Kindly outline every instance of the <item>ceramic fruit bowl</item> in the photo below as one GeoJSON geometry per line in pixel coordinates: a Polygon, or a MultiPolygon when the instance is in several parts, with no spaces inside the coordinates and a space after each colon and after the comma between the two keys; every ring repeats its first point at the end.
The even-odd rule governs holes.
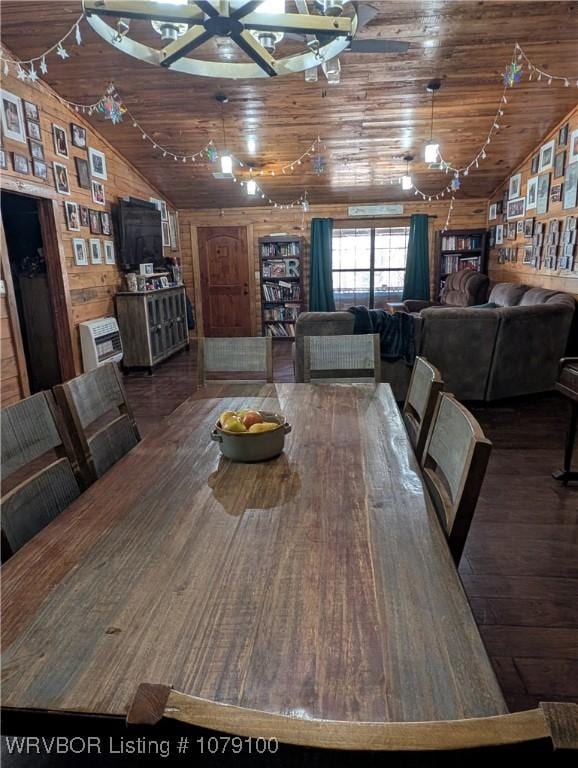
{"type": "Polygon", "coordinates": [[[222,454],[233,461],[248,463],[268,460],[281,454],[284,448],[285,436],[291,431],[291,427],[282,415],[265,411],[241,411],[236,413],[228,411],[222,414],[211,432],[211,440],[218,442],[222,454]]]}

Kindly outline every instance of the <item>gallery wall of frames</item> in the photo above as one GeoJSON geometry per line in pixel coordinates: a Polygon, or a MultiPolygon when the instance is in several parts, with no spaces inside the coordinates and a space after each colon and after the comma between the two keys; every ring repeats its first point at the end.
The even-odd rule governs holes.
{"type": "MultiPolygon", "coordinates": [[[[78,373],[82,372],[78,328],[79,322],[113,314],[113,297],[122,285],[122,275],[117,265],[115,236],[111,214],[111,205],[124,195],[156,200],[164,218],[163,233],[166,255],[178,255],[178,228],[173,210],[150,183],[100,136],[79,114],[61,102],[53,91],[40,81],[35,85],[24,83],[10,75],[3,78],[1,114],[0,180],[3,189],[34,195],[34,190],[51,191],[57,201],[58,219],[56,224],[59,234],[64,270],[70,293],[70,321],[73,331],[75,364],[78,373]]],[[[7,324],[2,337],[9,333],[7,324]]],[[[10,339],[2,340],[10,346],[10,339]]]]}
{"type": "Polygon", "coordinates": [[[578,108],[576,107],[547,135],[536,149],[503,183],[489,201],[488,224],[490,231],[490,247],[489,272],[491,280],[522,283],[568,292],[578,298],[578,108]]]}

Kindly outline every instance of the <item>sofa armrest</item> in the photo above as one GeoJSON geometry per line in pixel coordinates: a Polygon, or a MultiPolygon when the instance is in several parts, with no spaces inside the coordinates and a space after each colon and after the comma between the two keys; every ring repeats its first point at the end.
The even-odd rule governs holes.
{"type": "Polygon", "coordinates": [[[420,312],[425,309],[430,307],[439,306],[439,303],[430,301],[422,300],[418,300],[408,299],[403,302],[406,308],[407,312],[412,313],[416,312],[420,312]]]}

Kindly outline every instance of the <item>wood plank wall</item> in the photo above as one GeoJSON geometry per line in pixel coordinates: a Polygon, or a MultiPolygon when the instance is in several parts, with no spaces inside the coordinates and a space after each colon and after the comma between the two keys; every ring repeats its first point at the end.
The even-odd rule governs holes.
{"type": "MultiPolygon", "coordinates": [[[[504,239],[503,245],[490,249],[489,274],[492,282],[507,282],[520,283],[568,292],[578,299],[578,251],[575,255],[573,271],[537,269],[522,263],[524,245],[530,244],[532,240],[527,240],[520,234],[515,241],[504,239]],[[498,250],[502,247],[518,247],[517,261],[498,264],[498,250]]],[[[572,131],[578,128],[578,105],[546,136],[529,156],[505,179],[492,196],[488,204],[488,216],[487,227],[504,222],[500,214],[495,220],[489,221],[489,208],[491,204],[503,199],[504,193],[508,188],[510,177],[518,173],[522,174],[521,194],[526,196],[528,179],[536,174],[531,171],[532,159],[539,154],[540,147],[552,139],[556,139],[556,153],[566,150],[565,169],[568,164],[570,138],[572,131]],[[565,147],[558,145],[559,128],[569,123],[568,141],[565,147]]],[[[528,211],[525,217],[545,222],[544,230],[547,230],[547,222],[554,218],[562,220],[567,216],[578,216],[578,207],[563,210],[562,203],[549,200],[548,213],[537,216],[535,208],[528,211]]],[[[564,184],[564,177],[553,178],[555,172],[551,171],[550,189],[555,185],[564,184]]]]}
{"type": "MultiPolygon", "coordinates": [[[[330,217],[337,221],[347,221],[352,227],[359,219],[347,217],[347,203],[336,205],[312,205],[308,214],[299,209],[280,210],[269,206],[225,209],[192,209],[179,211],[181,254],[184,280],[190,297],[195,296],[195,276],[198,272],[196,243],[192,242],[196,234],[196,227],[207,226],[247,226],[251,244],[252,276],[254,280],[254,292],[253,321],[257,333],[261,334],[261,314],[258,239],[274,233],[300,234],[305,238],[304,281],[305,298],[308,294],[310,221],[314,217],[330,217]]],[[[456,200],[450,224],[450,228],[484,227],[486,219],[486,200],[456,200]]],[[[430,251],[431,271],[433,280],[433,257],[437,232],[445,225],[449,203],[445,201],[426,203],[404,201],[404,216],[408,217],[413,213],[426,213],[437,218],[433,219],[432,240],[430,251]]],[[[391,226],[393,219],[375,219],[377,225],[391,226]]],[[[401,221],[396,217],[395,222],[401,221]]]]}
{"type": "MultiPolygon", "coordinates": [[[[82,372],[78,325],[82,321],[113,314],[113,296],[121,285],[121,273],[117,266],[101,265],[75,266],[71,241],[75,237],[81,237],[88,241],[92,237],[99,237],[102,241],[110,237],[91,235],[89,229],[82,227],[80,232],[70,232],[66,230],[64,202],[70,200],[94,210],[110,211],[112,202],[128,195],[144,199],[164,197],[128,161],[108,144],[98,133],[98,122],[102,117],[93,117],[90,122],[60,101],[52,89],[40,81],[35,85],[21,82],[11,74],[3,79],[3,88],[21,98],[38,105],[40,113],[40,123],[45,156],[48,167],[48,180],[44,181],[31,175],[23,175],[13,171],[12,152],[23,154],[31,161],[29,145],[3,138],[1,143],[8,156],[8,170],[2,171],[0,181],[2,189],[12,191],[33,192],[33,187],[57,199],[59,215],[56,224],[66,258],[66,267],[71,300],[69,317],[74,345],[74,359],[77,373],[82,372]],[[69,128],[72,121],[87,128],[87,144],[105,153],[108,177],[104,184],[106,196],[106,207],[100,206],[93,202],[90,190],[79,188],[74,157],[87,158],[87,150],[73,147],[69,128]],[[56,194],[52,165],[55,160],[67,166],[71,190],[70,196],[56,194]],[[67,132],[69,159],[56,156],[52,133],[52,123],[60,124],[67,132]]],[[[21,398],[23,392],[10,384],[16,364],[13,341],[7,317],[5,297],[1,296],[0,306],[2,317],[2,406],[21,398]]],[[[88,99],[79,82],[78,101],[88,99]]]]}

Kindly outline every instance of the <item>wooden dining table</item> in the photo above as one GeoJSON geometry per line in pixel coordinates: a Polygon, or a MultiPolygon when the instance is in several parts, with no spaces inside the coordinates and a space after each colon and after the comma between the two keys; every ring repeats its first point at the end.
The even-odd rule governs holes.
{"type": "Polygon", "coordinates": [[[508,712],[435,512],[426,499],[420,471],[389,385],[295,384],[210,385],[189,398],[75,502],[3,566],[2,645],[2,706],[6,712],[27,711],[125,717],[140,683],[159,683],[207,700],[307,720],[402,722],[462,719],[508,712]],[[266,462],[242,465],[224,458],[209,433],[222,410],[248,407],[283,413],[292,427],[281,456],[266,462]]]}

